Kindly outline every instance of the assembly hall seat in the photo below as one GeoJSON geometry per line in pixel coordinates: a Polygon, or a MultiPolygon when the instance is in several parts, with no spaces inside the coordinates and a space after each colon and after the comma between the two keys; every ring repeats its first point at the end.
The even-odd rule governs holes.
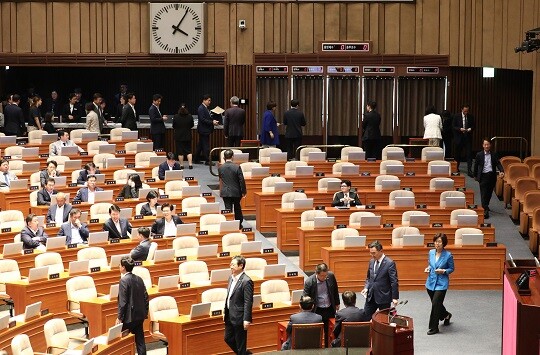
{"type": "Polygon", "coordinates": [[[307,195],[305,193],[297,192],[293,192],[295,191],[291,192],[287,192],[282,195],[281,202],[281,208],[286,209],[293,209],[294,207],[294,200],[299,199],[306,199],[307,195]]]}
{"type": "Polygon", "coordinates": [[[82,134],[85,133],[90,133],[90,131],[86,129],[75,129],[70,132],[70,139],[75,143],[81,143],[82,141],[82,134]]]}
{"type": "Polygon", "coordinates": [[[405,156],[403,148],[399,147],[395,147],[391,146],[390,147],[386,146],[388,147],[383,148],[382,153],[382,159],[383,161],[388,160],[388,152],[398,152],[403,153],[403,156],[405,156]]]}
{"type": "Polygon", "coordinates": [[[341,182],[341,179],[333,177],[325,177],[319,179],[317,184],[318,186],[318,191],[321,192],[329,192],[328,189],[328,182],[332,182],[330,181],[337,182],[341,182]]]}
{"type": "Polygon", "coordinates": [[[222,238],[222,248],[224,252],[229,252],[233,255],[240,254],[241,246],[242,242],[248,242],[248,238],[246,234],[237,232],[231,233],[225,234],[222,238]]]}
{"type": "Polygon", "coordinates": [[[442,156],[444,156],[444,151],[442,148],[438,147],[423,147],[421,153],[421,161],[423,162],[428,161],[427,154],[425,154],[429,151],[430,152],[437,152],[442,153],[442,156]]]}
{"type": "Polygon", "coordinates": [[[133,274],[139,276],[143,281],[145,285],[146,289],[150,289],[152,286],[152,282],[151,275],[149,271],[146,267],[140,266],[135,266],[132,271],[133,274]]]}
{"type": "Polygon", "coordinates": [[[285,303],[290,302],[290,294],[288,282],[284,280],[266,280],[261,285],[261,299],[263,303],[285,303]]]}
{"type": "Polygon", "coordinates": [[[309,154],[311,152],[321,152],[321,149],[316,147],[305,147],[300,150],[300,155],[299,160],[301,161],[308,162],[309,154]]]}
{"type": "Polygon", "coordinates": [[[476,211],[474,210],[468,209],[462,208],[464,209],[455,209],[451,211],[450,218],[450,225],[452,226],[456,226],[459,224],[458,223],[457,219],[459,215],[478,215],[476,211]]]}
{"type": "Polygon", "coordinates": [[[437,181],[452,181],[452,189],[454,185],[454,181],[452,178],[444,177],[435,177],[437,178],[432,178],[430,181],[430,185],[429,187],[430,191],[435,191],[439,190],[440,191],[442,189],[437,189],[436,184],[437,181]]]}
{"type": "Polygon", "coordinates": [[[264,277],[264,272],[265,268],[267,265],[267,261],[263,258],[252,257],[250,258],[246,258],[246,263],[244,271],[246,272],[246,274],[252,278],[256,278],[263,279],[264,277]]]}
{"type": "Polygon", "coordinates": [[[314,218],[317,217],[327,217],[327,213],[323,210],[307,210],[302,212],[301,217],[301,227],[313,227],[314,225],[314,218]]]}
{"type": "Polygon", "coordinates": [[[199,244],[198,238],[194,236],[180,236],[173,239],[172,249],[175,250],[175,257],[184,256],[197,256],[199,244]]]}
{"type": "Polygon", "coordinates": [[[440,204],[439,207],[442,208],[446,208],[446,198],[449,197],[466,197],[465,193],[461,191],[445,191],[441,192],[439,200],[440,204]]]}
{"type": "Polygon", "coordinates": [[[137,173],[135,170],[131,169],[122,169],[114,171],[113,176],[113,180],[115,180],[117,184],[126,184],[129,177],[130,176],[137,173]]]}
{"type": "Polygon", "coordinates": [[[221,214],[208,214],[201,216],[199,222],[200,230],[203,231],[208,231],[209,234],[215,233],[219,233],[220,227],[220,223],[226,221],[226,216],[221,214]]]}
{"type": "Polygon", "coordinates": [[[397,227],[393,229],[392,234],[392,246],[402,246],[403,244],[403,236],[406,235],[416,235],[420,234],[419,228],[407,226],[403,226],[401,227],[397,227]]]}
{"type": "Polygon", "coordinates": [[[353,228],[340,228],[332,231],[331,236],[331,246],[334,247],[344,247],[344,240],[346,236],[359,236],[359,231],[353,228]]]}
{"type": "MultiPolygon", "coordinates": [[[[508,171],[508,166],[513,163],[520,163],[522,162],[520,158],[519,157],[511,156],[507,156],[500,158],[500,162],[506,174],[508,171]]],[[[504,183],[507,179],[506,176],[504,177],[497,176],[497,179],[495,188],[495,192],[497,196],[502,197],[503,195],[503,191],[504,183]]]]}
{"type": "Polygon", "coordinates": [[[529,165],[522,163],[514,163],[509,165],[507,169],[504,177],[505,181],[503,187],[503,199],[505,206],[511,203],[511,198],[512,198],[515,187],[516,180],[520,177],[525,177],[530,175],[529,170],[529,165]]]}
{"type": "Polygon", "coordinates": [[[281,149],[273,147],[269,147],[267,148],[263,148],[259,150],[259,161],[261,164],[266,163],[270,163],[270,155],[273,153],[282,153],[281,149]]]}
{"type": "Polygon", "coordinates": [[[194,196],[195,197],[188,197],[183,199],[182,202],[182,212],[197,214],[200,214],[200,205],[203,204],[208,203],[206,199],[207,198],[194,196]]]}
{"type": "Polygon", "coordinates": [[[47,252],[40,254],[36,255],[34,262],[36,268],[38,267],[49,266],[48,274],[61,273],[65,271],[61,255],[57,252],[47,252]]]}
{"type": "Polygon", "coordinates": [[[201,303],[211,303],[211,311],[218,310],[223,310],[225,306],[225,302],[227,297],[227,288],[213,288],[204,291],[201,295],[201,303]]]}
{"type": "Polygon", "coordinates": [[[334,163],[332,167],[332,174],[335,175],[341,175],[342,173],[342,167],[345,166],[352,166],[356,165],[354,163],[346,162],[336,162],[338,163],[334,163]]]}
{"type": "Polygon", "coordinates": [[[271,193],[275,192],[274,191],[275,184],[278,182],[286,182],[286,179],[283,177],[277,177],[269,176],[262,179],[262,192],[271,193]]]}
{"type": "Polygon", "coordinates": [[[415,197],[414,192],[405,190],[393,190],[395,191],[391,191],[389,195],[389,204],[387,204],[391,207],[395,207],[395,198],[398,197],[415,197]]]}
{"type": "Polygon", "coordinates": [[[285,164],[285,176],[296,176],[296,167],[299,166],[308,166],[308,163],[303,161],[291,161],[286,163],[285,164]]]}
{"type": "Polygon", "coordinates": [[[410,216],[413,215],[428,215],[428,213],[424,211],[421,211],[413,210],[411,211],[407,211],[403,212],[402,216],[402,220],[401,222],[402,226],[409,226],[410,224],[410,216]]]}
{"type": "Polygon", "coordinates": [[[46,341],[47,349],[47,354],[62,354],[66,350],[70,349],[70,341],[77,341],[83,343],[88,340],[84,338],[72,337],[68,331],[66,324],[64,319],[58,318],[54,318],[44,323],[44,336],[46,341]]]}
{"type": "Polygon", "coordinates": [[[47,134],[47,132],[43,130],[35,130],[33,131],[28,132],[28,140],[29,144],[41,144],[43,134],[47,134]]]}
{"type": "Polygon", "coordinates": [[[5,211],[0,211],[0,229],[11,228],[12,231],[17,232],[21,231],[26,225],[24,216],[22,212],[18,210],[7,210],[5,211]]]}
{"type": "Polygon", "coordinates": [[[455,234],[455,241],[454,245],[459,246],[463,245],[462,240],[463,242],[463,235],[466,234],[483,234],[482,230],[475,228],[465,227],[467,228],[460,228],[456,229],[455,234]]]}
{"type": "Polygon", "coordinates": [[[120,127],[116,128],[111,129],[110,134],[110,140],[113,141],[121,141],[122,139],[122,132],[127,132],[132,131],[128,128],[120,127]]]}
{"type": "MultiPolygon", "coordinates": [[[[222,150],[220,153],[220,164],[224,164],[225,162],[224,154],[225,150],[222,150]]],[[[234,155],[244,153],[241,150],[237,149],[231,149],[233,152],[233,161],[234,159],[234,155]]]]}
{"type": "Polygon", "coordinates": [[[189,186],[189,182],[182,180],[173,180],[171,181],[167,181],[164,186],[165,194],[169,196],[169,198],[181,198],[182,196],[182,191],[183,187],[189,186]]]}
{"type": "Polygon", "coordinates": [[[375,179],[375,185],[374,187],[375,191],[383,191],[382,181],[387,180],[400,180],[398,176],[392,175],[382,174],[384,175],[378,175],[375,179]]]}
{"type": "Polygon", "coordinates": [[[402,161],[394,160],[384,160],[380,162],[379,169],[379,174],[387,174],[387,166],[390,165],[397,165],[404,166],[402,161]]]}
{"type": "Polygon", "coordinates": [[[340,160],[343,162],[348,162],[349,154],[349,153],[354,152],[361,152],[365,151],[363,149],[359,147],[349,146],[350,147],[346,147],[342,148],[341,152],[341,156],[340,160]]]}
{"type": "Polygon", "coordinates": [[[516,180],[514,197],[512,197],[511,204],[512,208],[511,217],[514,219],[518,219],[520,213],[522,209],[522,204],[521,200],[523,199],[525,193],[529,191],[534,191],[538,190],[538,182],[534,178],[530,177],[521,177],[516,180]]]}
{"type": "Polygon", "coordinates": [[[90,206],[90,218],[93,219],[98,219],[100,223],[103,223],[110,218],[109,211],[109,209],[112,205],[112,203],[106,202],[97,202],[99,203],[95,203],[90,206]]]}
{"type": "Polygon", "coordinates": [[[208,268],[206,262],[199,260],[190,260],[180,264],[179,267],[180,282],[185,283],[189,282],[193,286],[205,286],[210,285],[210,280],[208,268]]]}
{"type": "Polygon", "coordinates": [[[153,157],[158,155],[154,152],[140,152],[135,155],[135,167],[138,168],[145,167],[149,167],[150,165],[150,157],[153,157]]]}
{"type": "Polygon", "coordinates": [[[178,306],[174,297],[170,296],[159,296],[154,298],[149,301],[149,321],[150,319],[149,330],[150,334],[154,339],[162,341],[166,343],[167,339],[164,334],[159,331],[159,321],[164,320],[171,319],[179,316],[178,306]]]}
{"type": "Polygon", "coordinates": [[[251,172],[254,167],[262,167],[261,163],[251,162],[240,163],[240,167],[245,178],[250,178],[251,176],[251,172]]]}
{"type": "MultiPolygon", "coordinates": [[[[427,174],[430,175],[435,175],[432,171],[432,167],[436,165],[439,166],[447,166],[448,168],[448,177],[451,173],[451,166],[450,162],[442,160],[434,160],[429,162],[428,163],[427,170],[427,174]]],[[[437,174],[438,176],[442,176],[441,174],[437,174]]]]}
{"type": "Polygon", "coordinates": [[[353,212],[349,217],[349,226],[353,228],[358,228],[362,227],[362,222],[361,224],[362,217],[368,217],[375,216],[375,213],[366,211],[361,211],[357,212],[353,212]]]}

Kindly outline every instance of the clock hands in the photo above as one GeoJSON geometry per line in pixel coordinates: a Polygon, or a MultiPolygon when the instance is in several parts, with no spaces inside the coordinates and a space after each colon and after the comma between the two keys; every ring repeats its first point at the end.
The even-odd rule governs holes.
{"type": "Polygon", "coordinates": [[[187,9],[185,13],[179,22],[177,26],[172,25],[172,27],[174,30],[172,34],[174,35],[177,31],[187,36],[188,36],[188,34],[182,30],[181,31],[180,27],[186,16],[188,12],[188,10],[187,9]]]}

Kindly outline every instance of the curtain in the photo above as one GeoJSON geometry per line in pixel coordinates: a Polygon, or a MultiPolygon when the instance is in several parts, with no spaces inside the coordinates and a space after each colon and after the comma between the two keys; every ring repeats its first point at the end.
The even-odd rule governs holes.
{"type": "MultiPolygon", "coordinates": [[[[364,102],[365,104],[369,101],[375,101],[377,104],[377,110],[381,116],[381,125],[380,127],[382,136],[393,136],[393,128],[394,84],[394,77],[364,77],[364,102]]],[[[366,111],[364,106],[362,112],[366,111]]]]}
{"type": "Polygon", "coordinates": [[[398,82],[398,129],[400,136],[423,136],[424,131],[423,122],[426,107],[434,105],[438,113],[444,109],[445,95],[445,77],[434,78],[426,77],[399,77],[398,82]]]}
{"type": "Polygon", "coordinates": [[[359,86],[360,78],[352,76],[332,76],[329,78],[328,97],[328,130],[327,132],[329,136],[357,136],[359,124],[360,100],[359,86]]]}
{"type": "Polygon", "coordinates": [[[322,124],[323,110],[323,103],[324,99],[323,95],[324,91],[324,78],[321,76],[293,76],[293,98],[300,100],[300,107],[303,111],[306,119],[306,126],[304,129],[304,135],[309,136],[323,136],[322,124]]]}
{"type": "Polygon", "coordinates": [[[256,80],[257,102],[257,134],[259,134],[262,121],[263,115],[266,110],[266,106],[269,101],[274,101],[277,105],[275,115],[277,121],[281,123],[283,114],[289,107],[289,88],[287,76],[263,77],[258,76],[256,80]]]}

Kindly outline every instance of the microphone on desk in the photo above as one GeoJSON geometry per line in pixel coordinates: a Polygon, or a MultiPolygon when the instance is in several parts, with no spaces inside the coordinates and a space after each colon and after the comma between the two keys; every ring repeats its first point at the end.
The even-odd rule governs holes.
{"type": "Polygon", "coordinates": [[[535,262],[537,267],[540,267],[540,263],[538,259],[535,257],[534,258],[535,262]]]}
{"type": "Polygon", "coordinates": [[[402,306],[404,302],[403,300],[399,302],[398,302],[396,306],[390,308],[388,314],[388,323],[391,323],[391,321],[396,314],[397,316],[397,306],[398,308],[401,304],[402,306]]]}
{"type": "Polygon", "coordinates": [[[402,308],[404,306],[408,303],[408,300],[403,300],[405,301],[400,301],[397,306],[396,306],[392,315],[389,320],[390,325],[394,320],[398,315],[398,308],[402,308]]]}

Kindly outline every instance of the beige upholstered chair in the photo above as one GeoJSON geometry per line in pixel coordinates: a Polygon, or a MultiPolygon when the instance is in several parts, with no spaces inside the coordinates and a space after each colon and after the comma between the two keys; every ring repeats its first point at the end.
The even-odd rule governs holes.
{"type": "Polygon", "coordinates": [[[69,156],[64,156],[58,155],[56,156],[48,157],[47,162],[54,160],[57,164],[57,169],[59,172],[63,172],[65,169],[65,162],[71,160],[69,156]]]}
{"type": "Polygon", "coordinates": [[[187,197],[182,200],[182,212],[186,212],[189,214],[200,214],[200,205],[206,203],[208,203],[207,202],[206,198],[202,197],[187,197]]]}
{"type": "Polygon", "coordinates": [[[248,238],[246,234],[242,233],[237,232],[225,234],[222,238],[222,248],[224,252],[229,252],[233,255],[239,254],[241,247],[241,243],[248,242],[248,238]]]}
{"type": "Polygon", "coordinates": [[[37,207],[37,195],[39,191],[40,190],[34,190],[29,194],[29,198],[30,206],[33,207],[37,207]]]}
{"type": "Polygon", "coordinates": [[[326,177],[318,180],[318,191],[323,192],[328,192],[328,182],[332,181],[341,182],[341,179],[333,177],[326,177]]]}
{"type": "Polygon", "coordinates": [[[133,269],[132,273],[140,277],[143,281],[145,285],[146,289],[148,289],[152,287],[152,282],[151,275],[149,271],[146,267],[140,266],[135,266],[133,269]]]}
{"type": "Polygon", "coordinates": [[[346,147],[342,148],[341,153],[341,161],[346,162],[348,161],[349,153],[352,152],[363,152],[363,150],[361,147],[357,147],[349,146],[351,147],[346,147]]]}
{"type": "Polygon", "coordinates": [[[72,337],[68,331],[64,319],[58,318],[54,318],[47,321],[44,325],[44,336],[46,341],[47,349],[47,354],[61,354],[65,351],[69,349],[70,340],[75,340],[84,343],[88,339],[72,337]]]}
{"type": "Polygon", "coordinates": [[[384,147],[382,151],[382,160],[387,160],[388,158],[388,152],[400,152],[404,154],[404,152],[403,148],[399,147],[384,147]]]}
{"type": "Polygon", "coordinates": [[[269,177],[265,177],[262,181],[262,192],[274,193],[274,187],[277,182],[286,182],[286,179],[283,177],[277,177],[267,176],[269,177]]]}
{"type": "Polygon", "coordinates": [[[158,179],[159,181],[159,166],[157,166],[152,168],[152,173],[151,171],[152,178],[155,178],[157,182],[158,179]]]}
{"type": "Polygon", "coordinates": [[[307,197],[308,196],[304,193],[298,192],[287,192],[282,195],[281,206],[281,208],[287,208],[291,209],[294,208],[294,200],[299,199],[306,199],[307,197]]]}
{"type": "Polygon", "coordinates": [[[98,295],[94,281],[92,277],[87,275],[82,276],[75,276],[66,281],[67,303],[67,310],[68,314],[80,320],[85,326],[86,330],[86,334],[88,334],[88,324],[85,315],[81,313],[80,306],[80,301],[86,301],[98,297],[98,295]]]}
{"type": "Polygon", "coordinates": [[[387,174],[387,166],[390,165],[399,165],[403,166],[403,162],[396,160],[386,160],[382,159],[384,160],[380,162],[380,174],[387,174]]]}
{"type": "Polygon", "coordinates": [[[443,158],[444,156],[444,151],[442,148],[438,147],[423,147],[421,153],[421,161],[428,161],[426,152],[430,151],[431,152],[438,152],[443,154],[443,158]]]}
{"type": "Polygon", "coordinates": [[[40,254],[36,255],[34,262],[35,267],[40,267],[47,266],[49,267],[48,274],[60,273],[64,272],[64,267],[61,255],[57,252],[47,252],[40,254]]]}
{"type": "Polygon", "coordinates": [[[375,216],[375,213],[371,212],[363,211],[359,212],[352,212],[349,218],[349,227],[355,228],[359,228],[362,227],[361,220],[362,217],[371,216],[375,216]]]}
{"type": "Polygon", "coordinates": [[[41,144],[42,136],[42,135],[47,134],[47,132],[43,130],[36,130],[28,132],[28,139],[30,144],[41,144]]]}
{"type": "Polygon", "coordinates": [[[334,247],[343,247],[344,245],[344,238],[347,236],[359,236],[359,231],[353,228],[339,228],[341,229],[336,229],[332,231],[331,236],[331,246],[334,247]]]}
{"type": "Polygon", "coordinates": [[[170,196],[168,197],[171,198],[177,198],[182,197],[182,191],[183,187],[189,186],[189,184],[187,181],[179,180],[173,180],[171,181],[167,181],[165,184],[165,194],[170,196]]]}
{"type": "Polygon", "coordinates": [[[402,246],[403,244],[403,236],[406,235],[415,235],[420,234],[419,228],[407,226],[401,226],[403,227],[398,227],[393,229],[392,234],[392,246],[402,246]]]}
{"type": "Polygon", "coordinates": [[[354,166],[355,164],[348,162],[336,162],[338,163],[334,163],[332,167],[332,174],[335,175],[341,175],[342,173],[342,167],[345,166],[354,166]]]}
{"type": "MultiPolygon", "coordinates": [[[[29,338],[28,335],[24,334],[18,334],[12,339],[11,344],[11,350],[13,355],[32,355],[36,354],[33,349],[29,338]]],[[[37,353],[40,354],[44,354],[42,353],[37,353]]]]}
{"type": "Polygon", "coordinates": [[[300,161],[308,162],[309,153],[312,152],[321,152],[321,150],[320,148],[312,147],[305,147],[300,150],[300,161]]]}
{"type": "Polygon", "coordinates": [[[165,335],[159,331],[159,321],[174,318],[179,315],[178,307],[175,299],[171,296],[161,296],[153,298],[149,302],[149,321],[150,319],[149,331],[152,337],[155,339],[167,342],[167,339],[165,335]]]}
{"type": "Polygon", "coordinates": [[[100,247],[89,247],[80,249],[77,253],[77,260],[82,261],[89,260],[89,268],[98,267],[102,270],[109,269],[106,252],[104,248],[100,247]]]}
{"type": "Polygon", "coordinates": [[[77,180],[79,176],[80,172],[81,171],[82,171],[82,169],[80,170],[76,170],[72,171],[71,174],[71,182],[73,183],[77,183],[77,180]]]}
{"type": "MultiPolygon", "coordinates": [[[[450,175],[451,171],[451,166],[450,162],[442,160],[434,160],[429,162],[428,163],[427,174],[429,175],[433,175],[432,172],[432,166],[436,165],[440,165],[447,166],[448,168],[448,176],[450,175]]],[[[438,174],[436,175],[443,176],[439,174],[438,174]]]]}
{"type": "Polygon", "coordinates": [[[209,271],[206,262],[198,260],[190,260],[180,264],[179,267],[180,282],[183,283],[189,282],[192,285],[201,286],[205,286],[210,284],[209,271]]]}
{"type": "Polygon", "coordinates": [[[12,231],[17,232],[23,229],[26,225],[24,216],[22,212],[18,210],[7,210],[5,211],[0,211],[0,228],[2,229],[7,228],[11,228],[12,231]]]}
{"type": "Polygon", "coordinates": [[[40,176],[41,171],[36,171],[38,172],[35,172],[30,175],[30,179],[29,181],[31,186],[36,186],[41,187],[40,176]]]}
{"type": "Polygon", "coordinates": [[[149,167],[150,165],[150,157],[153,157],[158,155],[154,152],[140,152],[135,155],[135,166],[136,168],[141,167],[149,167]]]}
{"type": "Polygon", "coordinates": [[[155,242],[151,242],[151,243],[147,257],[146,261],[152,261],[154,258],[156,252],[158,248],[158,244],[155,242]]]}
{"type": "Polygon", "coordinates": [[[399,177],[398,177],[394,175],[389,175],[383,174],[385,175],[378,175],[375,179],[375,191],[383,191],[382,182],[384,180],[400,180],[399,177]]]}
{"type": "Polygon", "coordinates": [[[220,224],[222,222],[226,221],[226,217],[224,215],[218,214],[207,214],[200,217],[200,230],[202,231],[206,230],[210,234],[219,232],[220,224]]]}
{"type": "Polygon", "coordinates": [[[6,293],[6,288],[5,284],[8,282],[12,282],[19,281],[22,279],[18,264],[16,260],[8,259],[0,259],[0,299],[5,300],[10,298],[6,293]]]}
{"type": "Polygon", "coordinates": [[[110,144],[106,141],[92,141],[87,143],[87,150],[89,155],[94,155],[99,153],[99,146],[110,144]]]}
{"type": "MultiPolygon", "coordinates": [[[[224,154],[225,150],[222,150],[220,153],[220,164],[224,164],[225,163],[224,154]]],[[[234,155],[243,153],[242,150],[236,149],[230,149],[232,150],[234,155]]]]}
{"type": "Polygon", "coordinates": [[[456,229],[455,234],[455,240],[454,244],[459,246],[463,244],[462,242],[463,238],[463,234],[483,234],[482,230],[475,228],[465,227],[467,228],[460,228],[456,229]]]}
{"type": "Polygon", "coordinates": [[[115,158],[115,155],[111,153],[95,153],[92,160],[95,165],[101,168],[105,168],[106,166],[106,160],[110,158],[115,158]]]}
{"type": "Polygon", "coordinates": [[[449,197],[465,197],[465,193],[460,191],[442,191],[440,195],[440,207],[442,208],[446,208],[446,198],[449,197]]]}
{"type": "Polygon", "coordinates": [[[121,141],[122,139],[122,132],[126,131],[130,131],[130,129],[129,128],[119,127],[120,128],[115,128],[111,129],[110,134],[110,140],[113,141],[121,141]]]}
{"type": "Polygon", "coordinates": [[[125,143],[124,148],[125,152],[129,154],[136,154],[137,152],[137,146],[139,142],[137,141],[132,141],[134,142],[129,142],[125,143]]]}
{"type": "Polygon", "coordinates": [[[77,143],[81,143],[82,141],[82,134],[85,133],[89,133],[90,131],[86,129],[75,129],[70,132],[70,138],[73,142],[77,143]]]}
{"type": "Polygon", "coordinates": [[[173,242],[172,247],[175,251],[175,257],[182,256],[196,256],[198,251],[199,243],[197,237],[193,236],[181,236],[174,239],[173,242]]]}
{"type": "Polygon", "coordinates": [[[263,303],[281,303],[290,301],[290,294],[289,287],[287,281],[283,280],[269,280],[261,283],[261,298],[263,303]]]}
{"type": "Polygon", "coordinates": [[[450,225],[452,226],[456,226],[458,225],[457,216],[460,215],[477,215],[477,213],[475,210],[465,209],[455,209],[451,211],[450,218],[450,225]]]}
{"type": "Polygon", "coordinates": [[[314,225],[314,218],[317,217],[327,217],[327,213],[323,210],[307,210],[302,212],[301,217],[301,227],[313,227],[314,225]]]}
{"type": "Polygon", "coordinates": [[[251,258],[246,258],[245,273],[252,278],[256,278],[263,279],[264,277],[264,270],[267,265],[267,261],[263,258],[253,257],[251,258]]]}
{"type": "Polygon", "coordinates": [[[110,218],[109,211],[109,209],[112,205],[112,203],[104,202],[98,202],[90,206],[90,218],[93,219],[99,219],[99,223],[104,223],[106,220],[110,218]]]}
{"type": "Polygon", "coordinates": [[[223,310],[225,306],[225,303],[227,295],[227,288],[214,288],[204,291],[201,295],[201,303],[211,303],[211,311],[218,310],[223,310]]]}
{"type": "Polygon", "coordinates": [[[9,169],[13,174],[18,175],[22,174],[23,164],[25,164],[27,162],[23,160],[10,160],[8,164],[9,164],[9,169]]]}
{"type": "Polygon", "coordinates": [[[290,161],[285,164],[285,176],[295,176],[296,174],[296,167],[299,166],[306,166],[308,165],[307,162],[301,161],[290,161]]]}
{"type": "Polygon", "coordinates": [[[414,197],[414,192],[410,191],[402,190],[395,190],[389,193],[389,206],[391,207],[395,207],[395,198],[398,197],[414,197]]]}
{"type": "Polygon", "coordinates": [[[282,152],[281,149],[273,147],[269,147],[267,148],[263,148],[259,150],[259,161],[261,164],[270,162],[270,157],[271,153],[280,153],[282,152]]]}
{"type": "Polygon", "coordinates": [[[401,221],[402,226],[409,226],[410,224],[410,216],[413,215],[427,215],[429,214],[423,211],[411,210],[413,211],[407,211],[403,212],[402,217],[402,223],[401,221]]]}
{"type": "Polygon", "coordinates": [[[132,169],[122,169],[114,171],[113,175],[113,179],[115,180],[117,184],[126,184],[129,177],[131,175],[136,173],[136,171],[132,169]]]}
{"type": "Polygon", "coordinates": [[[255,167],[261,167],[263,166],[259,163],[253,162],[245,162],[247,163],[242,163],[241,162],[240,167],[245,178],[247,178],[251,177],[251,170],[255,167]]]}
{"type": "Polygon", "coordinates": [[[452,181],[453,184],[454,180],[452,178],[442,177],[438,177],[436,178],[432,178],[430,181],[430,191],[437,191],[436,184],[437,181],[452,181]]]}
{"type": "Polygon", "coordinates": [[[11,156],[12,158],[15,157],[21,157],[22,155],[23,146],[9,146],[11,147],[7,147],[4,149],[4,153],[3,155],[11,156]]]}

